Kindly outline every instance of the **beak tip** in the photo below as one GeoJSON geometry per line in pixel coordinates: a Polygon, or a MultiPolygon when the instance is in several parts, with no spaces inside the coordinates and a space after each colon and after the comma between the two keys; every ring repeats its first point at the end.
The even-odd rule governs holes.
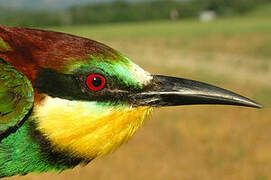
{"type": "Polygon", "coordinates": [[[245,99],[247,100],[243,102],[243,105],[249,107],[261,109],[264,107],[263,105],[256,102],[252,100],[248,99],[245,99]]]}
{"type": "Polygon", "coordinates": [[[261,104],[257,103],[255,103],[253,107],[256,108],[261,109],[265,107],[261,104]]]}
{"type": "Polygon", "coordinates": [[[263,108],[263,105],[252,100],[245,97],[241,96],[237,94],[234,95],[236,98],[237,96],[236,100],[237,104],[236,105],[240,104],[239,105],[253,108],[257,108],[259,109],[263,108]]]}

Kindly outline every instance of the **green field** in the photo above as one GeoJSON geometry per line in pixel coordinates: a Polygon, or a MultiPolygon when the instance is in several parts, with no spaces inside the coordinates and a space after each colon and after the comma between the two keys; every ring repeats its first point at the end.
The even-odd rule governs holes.
{"type": "Polygon", "coordinates": [[[191,106],[166,108],[155,111],[153,116],[135,136],[130,142],[105,159],[97,159],[85,167],[57,174],[30,175],[19,178],[30,180],[46,180],[99,179],[103,180],[152,179],[162,180],[167,179],[204,180],[216,179],[225,180],[233,179],[254,180],[266,180],[271,179],[271,66],[271,30],[270,11],[258,10],[243,17],[218,19],[211,22],[203,23],[196,20],[185,20],[173,21],[99,25],[95,26],[57,27],[45,28],[87,37],[103,42],[120,51],[144,68],[154,74],[163,74],[199,80],[217,85],[237,92],[252,98],[264,104],[266,108],[259,110],[239,107],[221,106],[191,106]]]}

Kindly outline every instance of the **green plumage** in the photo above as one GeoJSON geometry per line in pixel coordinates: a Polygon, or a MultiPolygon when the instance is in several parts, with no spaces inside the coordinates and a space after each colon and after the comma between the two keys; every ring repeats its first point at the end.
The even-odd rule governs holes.
{"type": "Polygon", "coordinates": [[[37,124],[37,120],[31,117],[14,133],[12,134],[2,140],[0,146],[0,177],[8,177],[16,175],[24,175],[32,172],[36,173],[47,172],[47,171],[60,172],[67,169],[71,169],[81,163],[85,164],[89,162],[89,161],[69,155],[67,152],[58,152],[54,150],[50,143],[36,128],[37,124]]]}
{"type": "MultiPolygon", "coordinates": [[[[7,131],[9,129],[14,127],[20,123],[33,106],[34,98],[34,94],[32,86],[30,82],[23,74],[18,71],[12,66],[8,64],[0,58],[0,120],[1,118],[0,125],[0,135],[7,131]]],[[[1,140],[1,135],[0,138],[1,140]]]]}
{"type": "Polygon", "coordinates": [[[56,170],[54,166],[51,166],[46,159],[46,155],[42,153],[39,145],[31,136],[31,127],[27,120],[24,125],[17,130],[16,133],[10,135],[1,142],[0,149],[0,177],[7,177],[15,175],[22,175],[26,174],[30,172],[41,172],[51,170],[56,170]]]}
{"type": "Polygon", "coordinates": [[[1,51],[4,52],[12,50],[11,49],[11,48],[0,36],[0,53],[1,51]]]}
{"type": "Polygon", "coordinates": [[[10,176],[18,174],[25,174],[33,171],[40,172],[45,170],[52,169],[44,159],[41,155],[39,145],[30,137],[31,128],[29,127],[29,123],[26,123],[13,134],[11,134],[4,139],[5,133],[12,133],[12,129],[19,127],[24,118],[29,112],[33,106],[34,98],[33,90],[32,86],[30,82],[23,74],[18,71],[11,65],[0,59],[0,130],[0,142],[1,140],[0,149],[0,177],[10,176]]]}

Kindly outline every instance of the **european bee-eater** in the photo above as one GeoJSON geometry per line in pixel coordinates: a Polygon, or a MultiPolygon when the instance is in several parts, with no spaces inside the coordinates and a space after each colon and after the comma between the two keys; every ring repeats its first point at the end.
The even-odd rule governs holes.
{"type": "Polygon", "coordinates": [[[11,27],[0,26],[0,177],[6,177],[16,175],[22,175],[33,172],[60,171],[70,169],[80,164],[85,164],[97,157],[103,156],[115,150],[135,133],[149,115],[154,107],[199,104],[220,104],[246,106],[260,108],[261,105],[249,99],[224,89],[196,81],[158,75],[152,75],[142,69],[122,54],[101,43],[88,39],[57,32],[11,27]]]}

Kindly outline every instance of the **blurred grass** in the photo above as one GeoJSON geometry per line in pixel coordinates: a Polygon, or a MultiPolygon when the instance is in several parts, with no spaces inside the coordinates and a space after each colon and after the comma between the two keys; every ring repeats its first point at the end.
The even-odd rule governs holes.
{"type": "Polygon", "coordinates": [[[114,40],[146,40],[146,38],[153,41],[157,40],[161,43],[177,48],[202,51],[211,51],[233,53],[241,53],[241,55],[261,57],[270,57],[271,55],[270,51],[271,41],[270,33],[271,25],[270,20],[271,14],[269,17],[253,16],[248,15],[246,19],[241,17],[219,19],[215,21],[204,23],[194,20],[186,20],[173,22],[169,21],[146,22],[140,23],[104,24],[106,25],[86,26],[78,26],[50,28],[56,30],[92,38],[103,41],[114,40]]]}
{"type": "Polygon", "coordinates": [[[64,172],[58,175],[51,173],[39,175],[29,175],[13,179],[41,180],[102,179],[110,180],[133,179],[189,179],[194,180],[225,179],[264,180],[271,179],[271,113],[270,109],[271,101],[271,73],[270,69],[271,63],[271,25],[270,16],[263,16],[254,12],[244,17],[239,17],[228,19],[219,19],[215,21],[204,23],[193,20],[170,22],[131,23],[123,24],[111,24],[95,26],[51,27],[49,29],[70,33],[101,41],[119,50],[128,56],[145,69],[154,74],[164,74],[200,80],[230,89],[247,96],[252,97],[265,105],[264,110],[259,110],[239,107],[221,106],[195,106],[164,108],[155,111],[153,116],[128,144],[120,148],[117,152],[102,160],[95,160],[86,167],[64,172]]]}

